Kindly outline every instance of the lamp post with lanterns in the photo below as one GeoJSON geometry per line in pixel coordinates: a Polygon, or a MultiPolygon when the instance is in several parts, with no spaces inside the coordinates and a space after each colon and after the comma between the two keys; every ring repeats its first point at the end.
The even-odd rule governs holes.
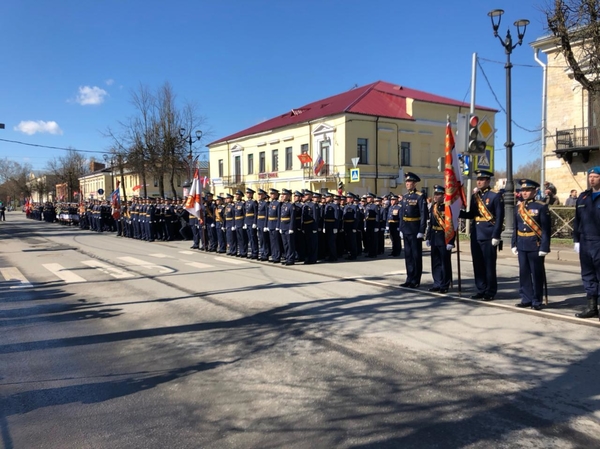
{"type": "Polygon", "coordinates": [[[187,142],[189,145],[189,152],[187,157],[189,165],[189,182],[191,186],[193,175],[193,166],[195,160],[193,156],[193,148],[192,150],[193,143],[199,141],[202,137],[202,131],[198,130],[195,131],[195,136],[193,137],[191,132],[188,133],[185,128],[180,128],[179,132],[182,142],[187,142]]]}
{"type": "Polygon", "coordinates": [[[504,39],[499,36],[498,31],[504,11],[500,9],[496,9],[489,12],[488,15],[491,19],[494,35],[500,42],[505,51],[507,58],[505,66],[506,72],[506,140],[505,144],[506,152],[506,182],[504,198],[505,204],[505,229],[502,235],[502,239],[510,242],[514,227],[514,212],[515,202],[513,172],[513,163],[512,152],[514,144],[512,140],[511,79],[511,67],[512,69],[511,56],[512,52],[517,46],[521,45],[524,37],[529,20],[521,19],[514,22],[517,31],[518,41],[513,44],[513,40],[509,28],[504,39]]]}

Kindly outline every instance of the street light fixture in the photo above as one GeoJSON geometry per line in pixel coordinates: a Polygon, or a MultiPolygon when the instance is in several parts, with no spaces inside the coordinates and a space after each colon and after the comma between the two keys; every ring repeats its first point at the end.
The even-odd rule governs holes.
{"type": "Polygon", "coordinates": [[[195,137],[192,137],[191,131],[189,134],[186,129],[182,127],[179,132],[181,139],[189,144],[189,152],[188,156],[189,166],[189,176],[190,186],[192,181],[193,175],[193,154],[192,147],[193,143],[199,141],[202,137],[202,131],[198,130],[195,131],[195,137]]]}
{"type": "Polygon", "coordinates": [[[513,22],[517,29],[518,37],[518,41],[514,45],[509,28],[504,40],[499,36],[498,31],[504,10],[500,9],[496,9],[489,12],[488,15],[491,19],[494,35],[500,42],[507,56],[507,61],[505,65],[506,73],[506,140],[505,144],[506,152],[506,170],[507,176],[504,196],[505,206],[505,229],[502,234],[502,239],[510,242],[513,233],[514,225],[514,212],[515,202],[513,172],[513,165],[512,152],[514,144],[512,141],[512,121],[511,88],[511,72],[512,64],[510,58],[512,51],[518,46],[522,45],[523,40],[529,20],[521,19],[513,22]]]}

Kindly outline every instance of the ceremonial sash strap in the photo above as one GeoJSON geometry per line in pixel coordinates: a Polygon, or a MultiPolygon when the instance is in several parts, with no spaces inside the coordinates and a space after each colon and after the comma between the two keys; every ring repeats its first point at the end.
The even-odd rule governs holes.
{"type": "Polygon", "coordinates": [[[525,202],[521,202],[519,206],[519,210],[518,211],[519,215],[523,221],[535,234],[540,239],[542,235],[542,231],[541,227],[538,223],[533,217],[529,211],[526,207],[525,202]]]}
{"type": "Polygon", "coordinates": [[[478,210],[480,215],[483,219],[492,223],[493,224],[495,224],[495,219],[483,201],[482,195],[476,194],[476,198],[478,206],[478,210]]]}
{"type": "MultiPolygon", "coordinates": [[[[440,227],[443,227],[445,221],[442,212],[438,206],[436,205],[434,205],[433,209],[435,218],[437,223],[440,227]]],[[[434,229],[435,231],[435,226],[434,229]]]]}

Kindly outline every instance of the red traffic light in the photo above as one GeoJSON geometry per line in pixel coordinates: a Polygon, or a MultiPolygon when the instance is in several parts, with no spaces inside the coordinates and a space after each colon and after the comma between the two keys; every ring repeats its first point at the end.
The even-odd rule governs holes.
{"type": "Polygon", "coordinates": [[[478,126],[479,120],[478,116],[474,115],[472,115],[469,120],[470,127],[474,128],[478,126]]]}

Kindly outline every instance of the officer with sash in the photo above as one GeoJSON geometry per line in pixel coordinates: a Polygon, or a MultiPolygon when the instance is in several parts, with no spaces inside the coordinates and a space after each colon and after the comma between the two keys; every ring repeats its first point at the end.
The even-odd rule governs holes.
{"type": "Polygon", "coordinates": [[[217,237],[217,253],[222,254],[226,252],[226,238],[225,211],[224,197],[218,195],[215,202],[215,221],[217,237]]]}
{"type": "Polygon", "coordinates": [[[294,238],[295,208],[294,204],[290,201],[291,195],[291,191],[287,189],[282,189],[282,200],[280,204],[280,211],[278,223],[279,232],[282,238],[283,249],[282,256],[282,264],[290,266],[295,264],[295,242],[294,238]]]}
{"type": "Polygon", "coordinates": [[[518,255],[521,302],[516,305],[521,308],[530,307],[536,310],[541,310],[542,306],[544,279],[544,257],[550,252],[551,222],[548,206],[543,201],[535,201],[536,192],[540,186],[537,182],[527,179],[520,180],[522,200],[515,208],[515,224],[511,247],[513,254],[518,255]]]}
{"type": "Polygon", "coordinates": [[[581,193],[576,202],[573,236],[575,252],[579,253],[583,286],[587,295],[588,308],[575,316],[582,318],[598,317],[598,297],[600,293],[600,165],[588,170],[588,181],[590,188],[581,193]]]}
{"type": "Polygon", "coordinates": [[[430,253],[432,274],[434,284],[428,291],[446,293],[449,289],[452,278],[451,254],[454,247],[455,239],[455,232],[452,228],[452,238],[446,243],[446,232],[444,196],[445,188],[439,185],[434,185],[434,191],[433,202],[426,234],[426,245],[432,248],[430,253]]]}
{"type": "Polygon", "coordinates": [[[504,220],[504,202],[502,194],[490,188],[490,183],[494,173],[484,170],[475,171],[477,187],[477,192],[472,195],[469,212],[461,211],[459,218],[475,219],[474,226],[471,226],[471,249],[474,274],[477,291],[471,298],[486,301],[493,300],[497,292],[497,273],[496,269],[497,251],[500,244],[504,220]]]}
{"type": "Polygon", "coordinates": [[[426,229],[428,217],[428,212],[427,203],[424,195],[416,190],[416,183],[420,182],[420,178],[415,174],[408,171],[405,175],[405,184],[408,192],[403,196],[401,203],[402,212],[399,230],[401,236],[403,237],[405,250],[405,264],[407,272],[407,278],[405,283],[401,284],[402,287],[414,288],[418,288],[420,284],[422,273],[422,244],[426,229]]]}

